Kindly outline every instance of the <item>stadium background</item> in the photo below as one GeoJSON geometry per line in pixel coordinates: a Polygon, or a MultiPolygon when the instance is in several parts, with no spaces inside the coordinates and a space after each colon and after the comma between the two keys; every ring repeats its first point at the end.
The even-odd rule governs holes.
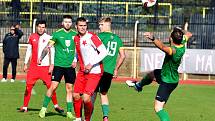
{"type": "MultiPolygon", "coordinates": [[[[20,21],[24,35],[20,42],[20,57],[17,68],[19,76],[24,74],[22,70],[26,47],[28,36],[32,33],[33,19],[43,19],[47,20],[48,26],[48,34],[59,28],[62,19],[62,15],[69,14],[73,16],[74,20],[78,17],[82,16],[87,18],[89,21],[89,29],[95,32],[98,32],[98,26],[96,21],[102,16],[106,15],[108,16],[112,16],[113,20],[113,32],[118,33],[123,40],[125,46],[127,59],[120,70],[120,77],[141,77],[142,73],[140,71],[140,47],[154,47],[150,41],[145,40],[142,36],[144,31],[155,31],[157,37],[161,38],[164,42],[168,42],[168,37],[172,27],[177,26],[183,26],[187,21],[189,24],[188,30],[192,32],[193,36],[188,43],[186,47],[193,49],[214,49],[215,39],[215,1],[211,0],[195,0],[197,1],[189,0],[179,0],[175,1],[165,0],[158,0],[158,4],[153,7],[148,9],[148,11],[143,9],[140,0],[94,0],[84,1],[80,0],[74,1],[66,0],[62,1],[58,0],[8,0],[0,0],[0,48],[2,51],[2,41],[6,33],[9,32],[9,25],[20,21]],[[138,19],[139,23],[137,25],[137,33],[135,33],[135,23],[138,19]]],[[[215,77],[212,75],[202,75],[188,74],[188,79],[196,79],[213,80],[215,77]]],[[[0,74],[2,74],[3,53],[0,50],[0,74]]]]}

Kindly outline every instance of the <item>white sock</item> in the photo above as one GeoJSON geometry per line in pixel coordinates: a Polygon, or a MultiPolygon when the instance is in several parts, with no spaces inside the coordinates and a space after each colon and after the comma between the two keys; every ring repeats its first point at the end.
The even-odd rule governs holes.
{"type": "Polygon", "coordinates": [[[27,110],[27,107],[21,107],[25,110],[27,110]]]}
{"type": "Polygon", "coordinates": [[[57,104],[55,104],[54,107],[55,108],[59,107],[59,105],[57,104]]]}

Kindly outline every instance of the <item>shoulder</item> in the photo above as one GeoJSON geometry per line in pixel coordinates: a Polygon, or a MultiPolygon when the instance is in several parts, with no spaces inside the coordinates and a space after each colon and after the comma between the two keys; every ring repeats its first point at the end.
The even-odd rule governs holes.
{"type": "Polygon", "coordinates": [[[61,28],[57,30],[53,33],[57,33],[63,31],[63,28],[61,28]]]}
{"type": "Polygon", "coordinates": [[[28,37],[30,38],[34,37],[38,37],[38,34],[37,33],[33,33],[28,37]]]}
{"type": "Polygon", "coordinates": [[[72,29],[71,30],[70,32],[74,35],[77,35],[78,34],[77,31],[76,31],[72,29]]]}
{"type": "Polygon", "coordinates": [[[93,36],[98,36],[96,34],[92,32],[91,32],[86,33],[93,36]]]}

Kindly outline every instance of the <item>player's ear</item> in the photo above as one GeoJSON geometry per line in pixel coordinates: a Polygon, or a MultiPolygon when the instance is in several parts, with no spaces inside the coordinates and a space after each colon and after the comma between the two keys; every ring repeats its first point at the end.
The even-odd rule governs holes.
{"type": "Polygon", "coordinates": [[[76,31],[77,29],[77,25],[75,25],[76,31]]]}

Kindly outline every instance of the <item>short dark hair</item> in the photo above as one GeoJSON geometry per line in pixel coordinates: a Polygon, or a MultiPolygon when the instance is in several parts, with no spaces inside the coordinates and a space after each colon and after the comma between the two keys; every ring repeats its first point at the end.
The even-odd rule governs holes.
{"type": "Polygon", "coordinates": [[[103,17],[101,17],[98,22],[100,23],[101,22],[110,22],[111,24],[112,20],[111,17],[105,16],[103,17]]]}
{"type": "Polygon", "coordinates": [[[36,26],[38,26],[40,24],[45,24],[45,28],[46,26],[46,21],[44,20],[39,20],[36,22],[36,26]]]}
{"type": "Polygon", "coordinates": [[[80,17],[76,19],[76,24],[77,26],[78,22],[87,22],[87,21],[84,17],[80,17]]]}
{"type": "Polygon", "coordinates": [[[72,21],[72,16],[70,15],[65,15],[64,14],[63,19],[68,18],[66,19],[71,19],[72,21]]]}
{"type": "Polygon", "coordinates": [[[184,33],[183,33],[181,29],[179,29],[176,27],[175,27],[172,32],[171,35],[171,37],[174,43],[177,44],[181,44],[182,42],[184,33]]]}

